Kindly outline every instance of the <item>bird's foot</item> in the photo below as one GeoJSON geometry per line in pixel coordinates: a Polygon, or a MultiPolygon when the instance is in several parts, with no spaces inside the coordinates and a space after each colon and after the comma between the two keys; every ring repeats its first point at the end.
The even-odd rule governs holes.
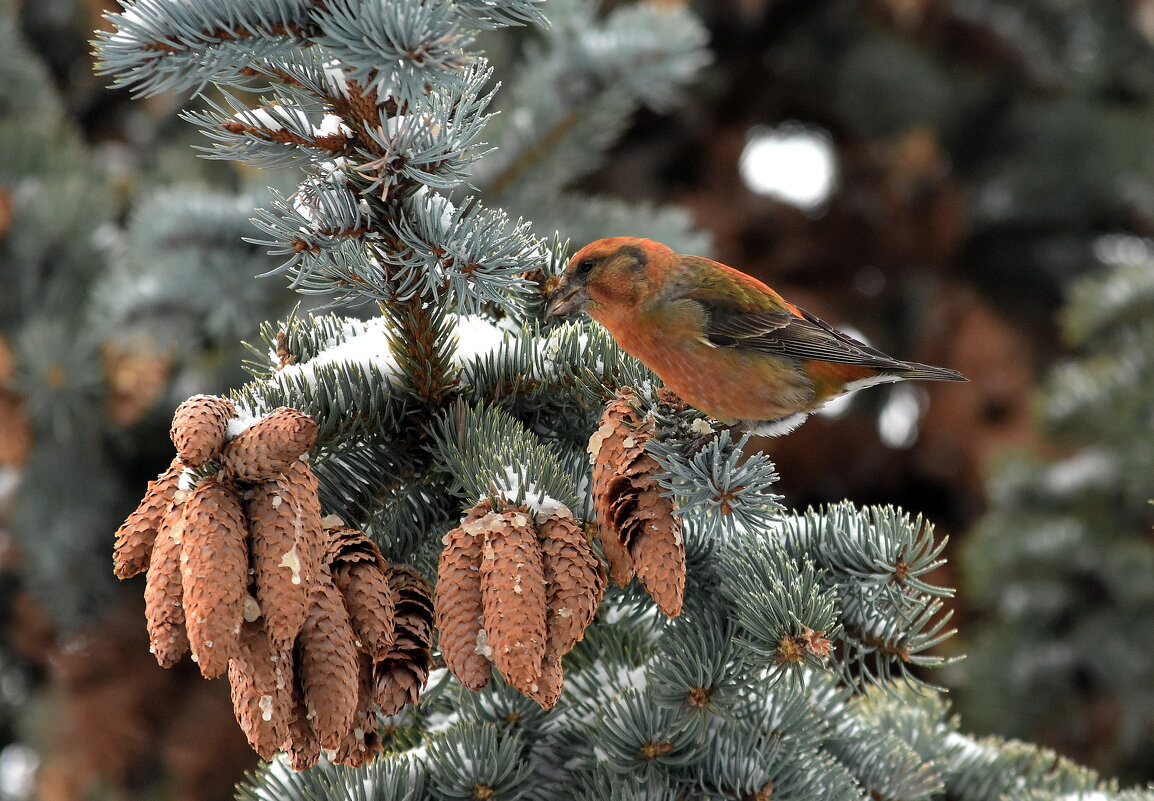
{"type": "Polygon", "coordinates": [[[729,432],[731,436],[740,431],[741,423],[725,426],[714,429],[691,440],[686,448],[685,455],[689,457],[693,457],[699,453],[707,446],[720,437],[723,432],[729,432]]]}

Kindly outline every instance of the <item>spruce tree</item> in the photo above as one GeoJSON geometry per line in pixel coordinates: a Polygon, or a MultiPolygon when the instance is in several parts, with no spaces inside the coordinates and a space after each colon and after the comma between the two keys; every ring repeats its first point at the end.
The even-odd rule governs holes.
{"type": "Polygon", "coordinates": [[[547,326],[539,320],[542,293],[568,253],[566,238],[618,233],[655,236],[682,250],[702,250],[703,240],[675,210],[638,208],[568,193],[638,107],[668,104],[707,58],[700,26],[685,10],[636,3],[599,17],[584,1],[138,0],[113,17],[116,31],[98,37],[102,71],[141,93],[203,91],[208,107],[185,115],[208,136],[207,156],[301,170],[295,191],[270,195],[247,238],[274,255],[292,287],[332,303],[326,314],[296,313],[264,326],[249,361],[252,380],[226,398],[194,397],[179,408],[172,429],[178,456],[117,540],[118,571],[148,571],[149,622],[159,660],[180,657],[186,635],[205,675],[228,672],[241,725],[261,753],[287,748],[239,790],[240,798],[798,798],[1045,798],[1086,794],[1144,798],[1033,745],[963,734],[935,683],[936,647],[952,634],[943,605],[953,591],[928,582],[944,548],[928,521],[893,508],[834,505],[797,514],[780,508],[772,462],[726,434],[694,447],[707,422],[663,392],[658,380],[588,322],[547,326]],[[285,566],[293,578],[249,585],[243,542],[250,537],[255,582],[285,566]],[[257,551],[282,535],[296,545],[265,560],[257,551]],[[343,311],[356,305],[380,312],[362,320],[343,311]],[[204,610],[236,613],[235,628],[204,610]],[[449,668],[433,670],[433,644],[449,668]],[[597,534],[598,555],[580,524],[597,534]]]}

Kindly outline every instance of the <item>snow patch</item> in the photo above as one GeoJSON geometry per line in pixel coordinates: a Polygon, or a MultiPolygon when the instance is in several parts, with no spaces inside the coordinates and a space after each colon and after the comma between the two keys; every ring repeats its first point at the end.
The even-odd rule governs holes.
{"type": "Polygon", "coordinates": [[[367,371],[375,368],[386,376],[392,378],[398,377],[400,372],[398,364],[390,346],[385,318],[380,317],[365,321],[349,319],[343,327],[343,341],[331,343],[314,358],[306,362],[284,366],[272,379],[288,387],[300,381],[314,388],[318,384],[317,372],[319,368],[340,364],[354,364],[367,371]]]}
{"type": "MultiPolygon", "coordinates": [[[[191,468],[185,468],[180,475],[177,486],[178,492],[189,493],[195,488],[195,471],[191,468]]],[[[185,500],[183,497],[178,500],[174,496],[174,502],[181,503],[185,500]]]]}
{"type": "MultiPolygon", "coordinates": [[[[531,377],[537,380],[543,380],[558,370],[558,362],[561,357],[562,345],[575,328],[580,328],[580,324],[575,322],[569,322],[552,330],[546,337],[539,350],[542,357],[543,374],[534,373],[531,377]]],[[[585,350],[588,346],[589,337],[588,332],[582,329],[576,338],[580,350],[585,350]]],[[[596,367],[597,371],[602,372],[604,366],[599,361],[596,367]]]]}
{"type": "Polygon", "coordinates": [[[226,428],[226,439],[231,440],[263,418],[261,416],[257,416],[245,409],[237,407],[237,415],[227,421],[226,428]]]}
{"type": "Polygon", "coordinates": [[[498,484],[495,488],[495,493],[508,503],[525,506],[537,516],[538,520],[556,516],[572,518],[572,512],[565,504],[552,497],[545,491],[532,482],[522,483],[522,477],[514,466],[505,466],[504,484],[498,484]]]}
{"type": "Polygon", "coordinates": [[[350,127],[346,124],[340,116],[330,113],[326,113],[322,119],[321,123],[313,128],[314,135],[319,138],[339,135],[348,138],[352,138],[353,133],[350,127]]]}
{"type": "Polygon", "coordinates": [[[463,366],[466,361],[472,361],[497,349],[511,329],[480,315],[465,315],[456,317],[456,332],[457,346],[455,356],[455,363],[463,366]]]}

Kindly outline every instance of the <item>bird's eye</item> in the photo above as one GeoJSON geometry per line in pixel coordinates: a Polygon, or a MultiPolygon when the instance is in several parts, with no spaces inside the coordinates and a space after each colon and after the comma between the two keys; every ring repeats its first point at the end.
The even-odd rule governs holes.
{"type": "Polygon", "coordinates": [[[590,273],[595,265],[595,260],[591,259],[586,259],[578,264],[578,272],[583,275],[586,275],[590,273]]]}

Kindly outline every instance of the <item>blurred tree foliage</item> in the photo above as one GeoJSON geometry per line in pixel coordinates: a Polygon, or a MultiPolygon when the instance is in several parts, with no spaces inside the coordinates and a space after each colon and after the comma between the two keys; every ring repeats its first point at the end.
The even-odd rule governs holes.
{"type": "Polygon", "coordinates": [[[1154,555],[1151,477],[1154,473],[1154,439],[1149,432],[1154,415],[1154,249],[1147,240],[1117,236],[1101,244],[1102,270],[1075,282],[1061,320],[1065,339],[1077,352],[1051,368],[1038,401],[1045,431],[1061,447],[1060,456],[1045,459],[1023,454],[1007,455],[989,477],[990,509],[967,539],[963,550],[965,595],[978,614],[962,647],[970,656],[958,669],[957,684],[969,721],[983,729],[1039,740],[1061,750],[1082,754],[1113,773],[1148,777],[1154,746],[1154,555]]]}
{"type": "MultiPolygon", "coordinates": [[[[0,749],[14,742],[34,745],[39,753],[42,799],[83,798],[102,785],[129,791],[163,783],[183,798],[227,797],[238,774],[253,761],[231,720],[227,688],[203,682],[193,670],[162,671],[152,662],[140,622],[139,587],[121,588],[110,574],[111,533],[138,500],[139,488],[170,460],[166,433],[173,405],[192,392],[221,390],[239,380],[242,338],[255,320],[284,310],[292,296],[276,284],[251,279],[272,265],[261,249],[242,243],[255,200],[242,175],[188,157],[188,133],[179,127],[172,101],[110,117],[120,106],[92,73],[86,40],[99,21],[97,5],[57,2],[15,4],[0,1],[0,626],[0,749]],[[144,224],[146,213],[161,215],[165,225],[144,224]]],[[[0,794],[9,797],[14,772],[0,794]]]]}

